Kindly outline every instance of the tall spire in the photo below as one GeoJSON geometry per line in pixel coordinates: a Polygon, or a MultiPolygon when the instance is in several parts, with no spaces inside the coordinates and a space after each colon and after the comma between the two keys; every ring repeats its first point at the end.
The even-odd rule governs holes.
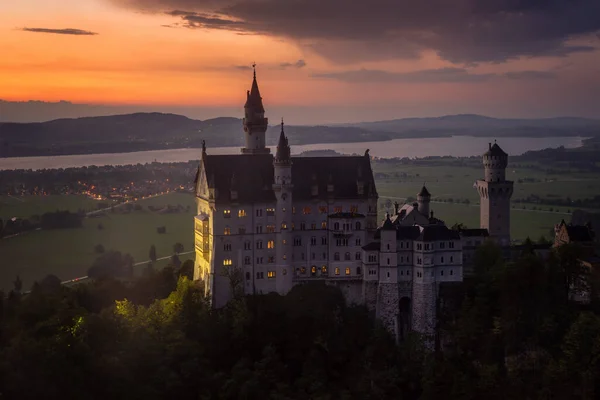
{"type": "Polygon", "coordinates": [[[253,63],[253,80],[251,90],[247,92],[247,99],[246,103],[244,107],[248,109],[252,109],[253,113],[264,113],[265,111],[263,106],[262,99],[259,89],[256,76],[256,63],[253,63]]]}
{"type": "Polygon", "coordinates": [[[286,162],[290,160],[291,155],[291,151],[289,146],[287,137],[285,136],[284,127],[284,122],[282,117],[281,126],[281,130],[279,139],[277,147],[276,156],[275,158],[277,162],[286,162]]]}

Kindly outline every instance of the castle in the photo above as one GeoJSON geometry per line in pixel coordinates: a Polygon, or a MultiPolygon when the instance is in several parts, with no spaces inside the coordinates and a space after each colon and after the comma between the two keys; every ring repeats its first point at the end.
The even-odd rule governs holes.
{"type": "Polygon", "coordinates": [[[489,236],[504,244],[510,240],[509,212],[512,183],[505,180],[507,156],[496,143],[484,155],[485,178],[476,183],[481,199],[481,229],[451,230],[430,211],[431,195],[425,187],[419,192],[415,204],[395,205],[393,215],[387,214],[381,225],[377,223],[378,196],[368,151],[362,156],[316,157],[293,157],[282,124],[275,156],[266,145],[265,136],[268,124],[255,73],[251,88],[247,93],[243,123],[245,143],[240,155],[211,155],[203,144],[201,161],[196,175],[195,258],[194,279],[203,281],[213,307],[223,307],[235,294],[288,293],[294,285],[319,280],[340,288],[349,303],[365,304],[398,338],[412,330],[426,334],[433,333],[436,321],[436,305],[440,283],[463,281],[463,265],[469,262],[475,248],[489,236]]]}

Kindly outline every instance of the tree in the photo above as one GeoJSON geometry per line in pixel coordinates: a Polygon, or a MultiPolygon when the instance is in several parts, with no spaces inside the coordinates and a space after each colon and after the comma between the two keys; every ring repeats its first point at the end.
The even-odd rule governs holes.
{"type": "Polygon", "coordinates": [[[19,275],[17,275],[16,280],[12,283],[14,283],[14,290],[16,293],[20,293],[22,289],[23,285],[23,283],[19,275]]]}
{"type": "Polygon", "coordinates": [[[171,261],[171,265],[172,265],[177,268],[178,268],[181,266],[181,262],[178,255],[177,254],[173,254],[170,261],[171,261]]]}
{"type": "Polygon", "coordinates": [[[183,252],[184,250],[184,245],[179,242],[178,242],[173,245],[173,250],[175,254],[179,254],[183,252]]]}
{"type": "Polygon", "coordinates": [[[191,282],[194,278],[194,261],[190,260],[186,260],[181,266],[178,273],[179,277],[186,276],[191,282]]]}
{"type": "Polygon", "coordinates": [[[151,246],[149,252],[149,259],[153,262],[151,263],[155,263],[157,259],[156,248],[154,244],[152,245],[151,246]]]}

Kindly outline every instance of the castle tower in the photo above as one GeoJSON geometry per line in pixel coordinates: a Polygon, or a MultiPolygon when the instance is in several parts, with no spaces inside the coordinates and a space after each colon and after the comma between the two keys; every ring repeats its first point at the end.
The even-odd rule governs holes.
{"type": "Polygon", "coordinates": [[[430,206],[431,194],[430,194],[425,186],[423,186],[420,192],[417,194],[418,210],[420,213],[428,217],[429,217],[430,210],[430,206]]]}
{"type": "Polygon", "coordinates": [[[386,327],[398,340],[399,334],[398,320],[399,310],[399,296],[397,244],[396,238],[397,234],[396,228],[390,219],[389,214],[386,214],[386,218],[381,228],[380,233],[379,279],[377,298],[376,315],[386,327]]]}
{"type": "Polygon", "coordinates": [[[247,91],[247,99],[244,107],[245,111],[245,117],[243,120],[243,124],[245,135],[245,147],[241,149],[242,153],[247,154],[270,154],[270,149],[266,147],[266,131],[268,127],[268,118],[264,117],[265,111],[257,82],[256,75],[255,65],[253,65],[254,71],[252,86],[250,91],[247,91]]]}
{"type": "Polygon", "coordinates": [[[488,151],[483,156],[483,161],[485,172],[484,179],[476,181],[476,185],[480,198],[480,227],[488,230],[490,236],[501,246],[508,246],[510,243],[510,200],[513,193],[513,182],[505,179],[505,173],[508,161],[508,155],[495,142],[492,146],[490,142],[488,151]]]}
{"type": "Polygon", "coordinates": [[[276,213],[276,227],[278,234],[278,238],[275,244],[276,256],[276,288],[277,292],[283,295],[290,291],[292,287],[293,271],[291,267],[292,239],[291,231],[292,217],[292,173],[291,151],[284,130],[283,119],[281,125],[281,131],[274,161],[274,180],[273,189],[277,200],[276,213]]]}

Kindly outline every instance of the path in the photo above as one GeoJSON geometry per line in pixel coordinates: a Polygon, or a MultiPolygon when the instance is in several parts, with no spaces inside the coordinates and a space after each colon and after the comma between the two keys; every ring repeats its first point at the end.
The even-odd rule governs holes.
{"type": "MultiPolygon", "coordinates": [[[[80,277],[68,280],[61,282],[61,284],[66,285],[64,284],[78,283],[90,279],[90,277],[86,276],[82,276],[84,277],[80,277]]],[[[133,266],[147,265],[152,260],[148,260],[144,261],[133,264],[133,266]]],[[[170,256],[162,257],[157,259],[156,261],[160,261],[164,260],[169,259],[173,256],[172,255],[170,256]]],[[[186,255],[194,253],[196,251],[190,251],[186,252],[180,253],[177,255],[181,256],[182,255],[186,255]]]]}

